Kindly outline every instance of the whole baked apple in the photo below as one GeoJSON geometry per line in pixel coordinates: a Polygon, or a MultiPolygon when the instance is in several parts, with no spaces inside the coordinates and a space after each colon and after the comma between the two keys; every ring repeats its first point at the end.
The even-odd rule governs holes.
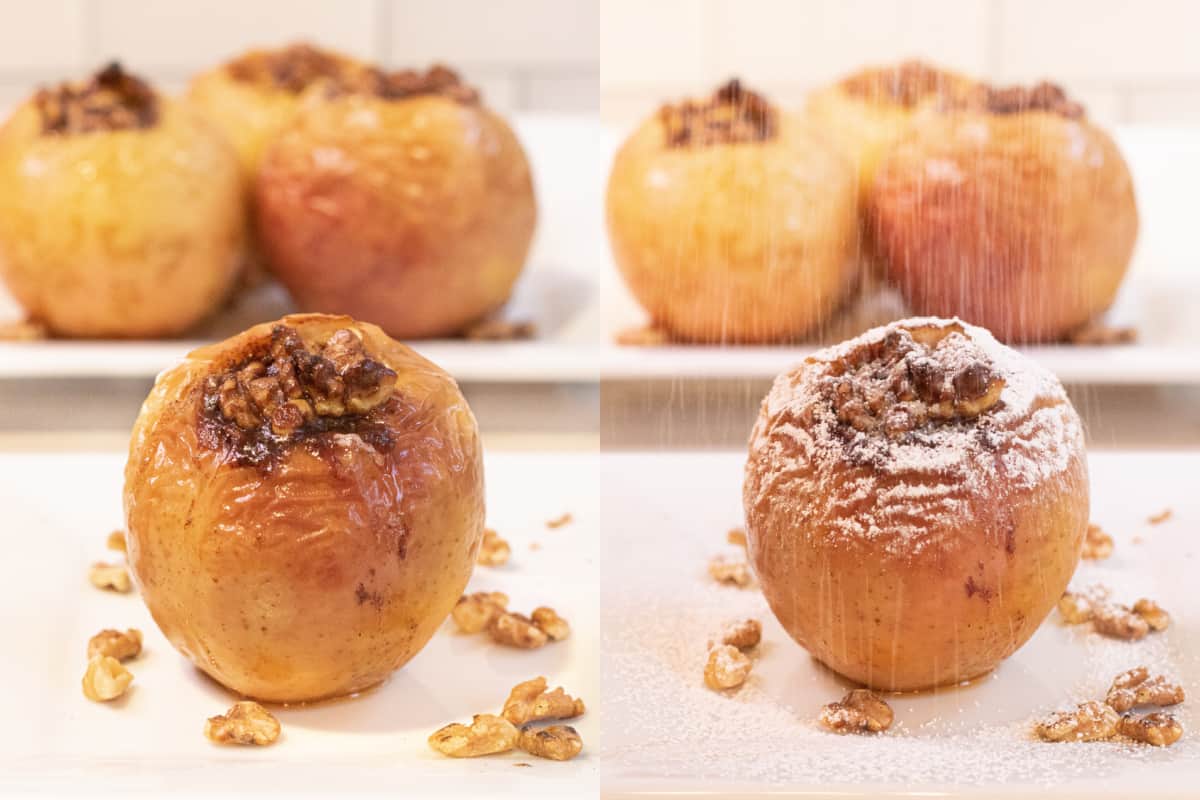
{"type": "Polygon", "coordinates": [[[798,340],[825,321],[850,293],[858,277],[856,261],[858,239],[855,177],[847,162],[799,121],[777,109],[764,98],[732,80],[704,101],[667,105],[636,129],[619,149],[607,187],[607,224],[613,255],[629,288],[657,326],[679,340],[714,343],[771,343],[798,340]]]}
{"type": "Polygon", "coordinates": [[[1029,639],[1061,597],[1077,565],[1090,510],[1082,424],[1057,379],[1030,359],[998,343],[988,332],[955,320],[920,318],[897,322],[817,353],[777,379],[763,404],[751,438],[744,487],[749,555],[770,606],[784,628],[819,661],[848,678],[883,690],[916,690],[969,680],[990,671],[1029,639]]]}
{"type": "Polygon", "coordinates": [[[536,209],[530,169],[520,144],[506,122],[482,105],[477,93],[446,68],[435,67],[425,73],[405,72],[382,74],[372,90],[335,93],[332,97],[314,98],[265,154],[257,180],[257,231],[272,269],[303,309],[346,313],[378,324],[394,337],[419,338],[454,334],[504,305],[525,262],[534,232],[536,209]]]}
{"type": "Polygon", "coordinates": [[[296,315],[258,326],[221,343],[202,348],[159,377],[134,426],[124,488],[129,566],[153,618],[173,645],[210,676],[242,695],[274,702],[305,701],[350,693],[378,684],[422,649],[457,601],[471,573],[482,532],[484,509],[481,451],[474,417],[451,377],[371,325],[338,316],[296,315]]]}
{"type": "Polygon", "coordinates": [[[181,333],[219,307],[236,279],[244,257],[245,215],[237,158],[219,133],[187,108],[168,100],[114,63],[86,80],[43,89],[18,109],[0,132],[0,275],[28,314],[56,335],[80,337],[160,337],[181,333]]]}

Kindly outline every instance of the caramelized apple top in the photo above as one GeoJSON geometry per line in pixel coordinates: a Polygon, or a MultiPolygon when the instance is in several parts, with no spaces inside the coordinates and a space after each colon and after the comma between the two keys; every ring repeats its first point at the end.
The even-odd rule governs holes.
{"type": "Polygon", "coordinates": [[[380,97],[390,100],[399,100],[420,95],[438,95],[462,103],[477,103],[480,98],[479,91],[464,82],[457,72],[443,65],[436,64],[423,72],[416,70],[400,70],[388,73],[380,72],[378,87],[375,92],[380,97]]]}
{"type": "Polygon", "coordinates": [[[267,51],[252,51],[228,63],[225,69],[234,80],[295,94],[302,92],[318,81],[328,81],[346,90],[359,89],[369,85],[375,80],[374,71],[344,56],[303,43],[297,43],[280,49],[267,51]]]}
{"type": "Polygon", "coordinates": [[[778,134],[778,112],[765,97],[743,87],[739,80],[734,79],[719,88],[705,101],[686,100],[676,105],[665,104],[660,108],[659,115],[668,148],[701,147],[716,145],[768,141],[778,134]]]}
{"type": "Polygon", "coordinates": [[[381,451],[391,447],[389,427],[372,417],[372,412],[385,406],[393,394],[398,373],[366,354],[361,339],[350,329],[338,329],[324,343],[307,344],[295,328],[280,324],[273,327],[269,341],[256,352],[247,353],[235,364],[205,380],[200,426],[200,442],[211,449],[229,447],[241,463],[264,464],[292,442],[328,432],[357,434],[381,451]]]}
{"type": "Polygon", "coordinates": [[[43,134],[73,134],[151,128],[157,123],[159,107],[157,94],[147,83],[123,70],[119,63],[112,62],[85,82],[64,82],[55,87],[43,88],[36,93],[33,101],[41,119],[43,134]]]}
{"type": "Polygon", "coordinates": [[[852,96],[872,102],[884,101],[904,107],[912,107],[930,96],[939,96],[947,94],[957,80],[953,75],[923,62],[913,60],[885,68],[865,70],[845,79],[841,83],[843,90],[852,96]]]}

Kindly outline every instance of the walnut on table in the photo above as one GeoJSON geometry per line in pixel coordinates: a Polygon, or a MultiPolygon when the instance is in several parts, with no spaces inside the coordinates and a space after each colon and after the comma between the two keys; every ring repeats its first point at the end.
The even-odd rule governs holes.
{"type": "Polygon", "coordinates": [[[510,722],[519,726],[532,722],[550,719],[567,719],[582,715],[586,711],[583,700],[570,697],[561,686],[551,691],[547,691],[547,681],[545,677],[540,676],[519,684],[512,689],[504,704],[501,715],[510,722]]]}
{"type": "Polygon", "coordinates": [[[218,744],[228,744],[266,746],[275,742],[281,734],[281,724],[267,709],[254,701],[242,701],[234,704],[225,714],[211,717],[206,720],[204,734],[211,741],[218,744]]]}
{"type": "Polygon", "coordinates": [[[840,701],[828,704],[822,708],[819,718],[820,723],[829,730],[840,734],[855,733],[877,733],[887,730],[893,722],[894,714],[889,704],[876,694],[868,689],[855,689],[846,694],[840,701]]]}
{"type": "Polygon", "coordinates": [[[97,562],[90,567],[88,576],[90,582],[97,588],[126,594],[132,590],[132,583],[127,570],[124,566],[97,562]]]}
{"type": "Polygon", "coordinates": [[[744,548],[747,546],[747,539],[745,530],[740,528],[735,528],[728,531],[726,537],[727,543],[744,548]]]}
{"type": "Polygon", "coordinates": [[[1158,632],[1165,630],[1170,625],[1170,615],[1155,602],[1147,598],[1140,598],[1133,606],[1132,611],[1144,620],[1151,630],[1158,632]]]}
{"type": "Polygon", "coordinates": [[[704,681],[709,688],[715,690],[724,690],[736,688],[742,685],[750,674],[752,667],[752,661],[736,647],[729,645],[720,645],[710,650],[704,671],[704,681]]]}
{"type": "Polygon", "coordinates": [[[1150,705],[1164,707],[1178,704],[1184,701],[1185,695],[1182,686],[1170,682],[1162,675],[1150,676],[1148,667],[1140,666],[1116,676],[1106,696],[1106,703],[1117,712],[1125,712],[1137,706],[1150,705]]]}
{"type": "Polygon", "coordinates": [[[535,624],[533,620],[524,615],[512,612],[502,612],[491,620],[487,627],[488,633],[492,640],[500,644],[521,649],[535,649],[544,646],[549,639],[548,635],[535,624]]]}
{"type": "Polygon", "coordinates": [[[1035,732],[1039,738],[1047,742],[1081,741],[1085,742],[1107,740],[1116,735],[1119,716],[1116,711],[1105,704],[1095,701],[1088,701],[1071,710],[1054,712],[1041,720],[1035,726],[1035,732]]]}
{"type": "Polygon", "coordinates": [[[133,680],[133,675],[114,657],[102,655],[96,655],[90,659],[81,683],[84,695],[90,700],[97,702],[107,702],[122,696],[128,689],[133,680]]]}
{"type": "Polygon", "coordinates": [[[428,741],[433,750],[447,756],[457,758],[468,758],[507,752],[515,747],[520,736],[518,729],[510,722],[502,717],[490,714],[474,715],[471,725],[456,723],[445,726],[431,735],[428,741]]]}
{"type": "Polygon", "coordinates": [[[450,615],[460,632],[470,634],[479,633],[487,628],[495,618],[505,613],[510,598],[502,592],[477,592],[470,595],[462,595],[450,615]]]}
{"type": "Polygon", "coordinates": [[[550,529],[556,529],[570,524],[573,520],[573,514],[566,512],[557,517],[546,522],[546,527],[550,529]]]}
{"type": "Polygon", "coordinates": [[[125,531],[118,529],[112,531],[108,536],[106,540],[106,548],[123,553],[127,551],[126,544],[125,531]]]}
{"type": "Polygon", "coordinates": [[[114,658],[122,662],[133,658],[139,655],[142,649],[143,636],[140,630],[131,628],[123,632],[112,629],[105,629],[90,638],[87,647],[87,656],[89,660],[99,656],[106,656],[114,658]]]}
{"type": "Polygon", "coordinates": [[[1153,515],[1148,518],[1147,522],[1152,525],[1159,525],[1171,519],[1173,515],[1172,509],[1167,508],[1153,515]]]}
{"type": "Polygon", "coordinates": [[[568,622],[557,614],[553,608],[539,605],[531,614],[531,619],[534,625],[544,633],[552,641],[560,641],[568,637],[570,633],[570,627],[568,622]]]}
{"type": "Polygon", "coordinates": [[[1184,729],[1172,715],[1164,712],[1153,712],[1142,716],[1123,715],[1117,723],[1117,732],[1133,740],[1156,746],[1169,746],[1180,740],[1184,729]]]}
{"type": "Polygon", "coordinates": [[[573,727],[562,725],[552,725],[540,729],[522,730],[518,742],[520,749],[534,756],[559,761],[565,761],[575,757],[581,752],[583,744],[579,735],[573,727]]]}
{"type": "Polygon", "coordinates": [[[715,580],[720,583],[732,585],[743,588],[749,586],[752,581],[752,576],[747,562],[743,560],[734,560],[724,555],[717,555],[711,559],[708,565],[708,573],[715,580]]]}
{"type": "Polygon", "coordinates": [[[716,642],[710,642],[710,648],[717,644],[730,645],[742,650],[753,648],[761,642],[762,626],[758,620],[748,618],[731,622],[725,625],[716,642]]]}
{"type": "Polygon", "coordinates": [[[1096,524],[1089,524],[1085,535],[1081,557],[1088,560],[1102,560],[1110,557],[1114,548],[1114,539],[1096,524]]]}
{"type": "Polygon", "coordinates": [[[511,549],[508,542],[491,529],[485,529],[477,557],[477,563],[480,565],[494,567],[503,565],[508,562],[511,554],[511,549]]]}
{"type": "Polygon", "coordinates": [[[1092,618],[1094,630],[1100,634],[1114,638],[1130,641],[1140,640],[1149,632],[1150,627],[1146,620],[1126,606],[1117,604],[1099,606],[1094,610],[1092,618]]]}

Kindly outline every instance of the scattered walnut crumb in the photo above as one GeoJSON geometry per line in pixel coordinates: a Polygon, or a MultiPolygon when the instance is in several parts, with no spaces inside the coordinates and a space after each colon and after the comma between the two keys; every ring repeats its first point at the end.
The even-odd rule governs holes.
{"type": "Polygon", "coordinates": [[[567,621],[558,615],[554,609],[546,606],[541,606],[534,609],[531,615],[532,622],[553,641],[560,641],[568,637],[570,633],[570,627],[567,621]]]}
{"type": "Polygon", "coordinates": [[[124,566],[97,562],[92,565],[89,571],[89,580],[96,588],[123,593],[129,593],[132,588],[132,583],[127,570],[124,566]]]}
{"type": "Polygon", "coordinates": [[[548,640],[548,635],[536,625],[530,618],[518,613],[508,612],[502,612],[491,620],[487,628],[488,633],[493,641],[504,645],[521,649],[535,649],[544,646],[548,640]]]}
{"type": "Polygon", "coordinates": [[[753,580],[747,562],[743,560],[735,561],[723,555],[717,555],[710,560],[708,567],[709,575],[715,580],[721,583],[735,585],[743,588],[749,586],[753,580]]]}
{"type": "Polygon", "coordinates": [[[1141,640],[1149,631],[1150,627],[1146,620],[1126,606],[1117,604],[1106,604],[1095,608],[1092,618],[1093,626],[1096,632],[1109,637],[1130,641],[1141,640]]]}
{"type": "Polygon", "coordinates": [[[509,721],[499,716],[488,714],[474,715],[471,726],[456,723],[445,726],[431,735],[428,740],[431,747],[436,751],[446,756],[458,758],[475,757],[511,751],[516,746],[520,733],[509,721]]]}
{"type": "Polygon", "coordinates": [[[580,716],[586,711],[583,700],[570,697],[561,686],[551,691],[547,691],[547,681],[545,677],[540,676],[519,684],[513,688],[504,704],[501,715],[515,725],[521,726],[532,722],[550,719],[566,719],[580,716]]]}
{"type": "Polygon", "coordinates": [[[1115,326],[1107,325],[1097,319],[1087,323],[1068,334],[1067,341],[1071,344],[1083,346],[1099,346],[1136,343],[1138,336],[1138,332],[1136,328],[1129,326],[1115,326]]]}
{"type": "Polygon", "coordinates": [[[111,657],[123,662],[139,655],[141,651],[143,638],[141,630],[131,628],[123,632],[112,629],[104,629],[90,639],[87,646],[87,656],[89,661],[99,655],[111,657]]]}
{"type": "Polygon", "coordinates": [[[1119,718],[1118,713],[1105,704],[1094,701],[1079,704],[1074,710],[1053,712],[1035,725],[1035,732],[1039,738],[1047,742],[1080,741],[1088,742],[1111,739],[1116,733],[1116,728],[1119,718]]]}
{"type": "Polygon", "coordinates": [[[509,601],[508,596],[500,592],[477,592],[470,595],[463,595],[450,614],[460,633],[475,634],[485,630],[494,619],[505,612],[509,601]]]}
{"type": "Polygon", "coordinates": [[[534,756],[559,761],[571,760],[582,751],[582,741],[576,730],[572,726],[552,725],[540,729],[522,730],[518,742],[520,749],[534,756]]]}
{"type": "Polygon", "coordinates": [[[728,623],[722,630],[718,642],[710,643],[710,647],[716,644],[731,645],[740,649],[749,649],[759,644],[761,640],[762,626],[758,620],[749,618],[728,623]]]}
{"type": "Polygon", "coordinates": [[[39,341],[48,338],[48,329],[40,323],[27,320],[22,321],[10,321],[0,323],[0,341],[21,342],[39,341]]]}
{"type": "Polygon", "coordinates": [[[126,552],[126,536],[124,531],[118,529],[111,532],[108,536],[106,541],[106,545],[108,549],[121,552],[126,552]]]}
{"type": "Polygon", "coordinates": [[[228,744],[266,746],[272,744],[279,738],[281,731],[280,722],[266,709],[254,701],[241,701],[236,703],[223,715],[214,716],[207,719],[204,728],[204,735],[211,741],[218,744],[228,744]]]}
{"type": "Polygon", "coordinates": [[[744,548],[747,546],[746,530],[739,528],[735,528],[728,531],[726,538],[728,543],[734,545],[744,548]]]}
{"type": "Polygon", "coordinates": [[[888,703],[869,689],[854,689],[844,696],[841,701],[828,704],[822,708],[819,718],[820,723],[829,730],[839,734],[872,732],[877,733],[888,729],[893,722],[894,714],[888,703]]]}
{"type": "Polygon", "coordinates": [[[465,329],[462,334],[465,339],[476,341],[502,341],[527,340],[535,338],[537,334],[537,327],[532,321],[526,320],[486,319],[472,324],[465,329]]]}
{"type": "Polygon", "coordinates": [[[1117,712],[1125,712],[1137,706],[1150,705],[1164,707],[1178,704],[1184,701],[1185,695],[1182,686],[1168,682],[1164,676],[1160,675],[1150,677],[1148,669],[1144,666],[1140,666],[1116,676],[1106,696],[1106,703],[1117,712]]]}
{"type": "Polygon", "coordinates": [[[1110,557],[1113,551],[1114,543],[1112,537],[1095,524],[1089,524],[1085,536],[1081,555],[1083,559],[1094,560],[1101,560],[1110,557]]]}
{"type": "Polygon", "coordinates": [[[512,764],[514,767],[523,768],[527,768],[532,767],[532,764],[525,762],[516,762],[512,764]]]}
{"type": "Polygon", "coordinates": [[[113,700],[121,696],[126,692],[133,680],[133,675],[114,656],[96,655],[90,659],[82,681],[82,689],[85,696],[90,700],[98,702],[105,702],[113,700]]]}
{"type": "Polygon", "coordinates": [[[705,685],[714,690],[724,690],[739,687],[745,682],[752,668],[752,661],[736,647],[731,645],[720,645],[710,650],[704,672],[705,685]]]}
{"type": "Polygon", "coordinates": [[[1155,746],[1170,746],[1179,740],[1184,732],[1179,722],[1170,714],[1163,712],[1153,712],[1142,716],[1126,715],[1122,716],[1117,724],[1117,732],[1131,739],[1155,746]]]}
{"type": "Polygon", "coordinates": [[[557,529],[569,524],[573,521],[573,517],[571,513],[563,513],[562,515],[546,522],[546,527],[550,529],[557,529]]]}
{"type": "Polygon", "coordinates": [[[1151,525],[1158,525],[1170,520],[1173,516],[1173,512],[1171,508],[1167,508],[1149,517],[1146,521],[1151,525]]]}
{"type": "Polygon", "coordinates": [[[667,345],[671,343],[671,337],[666,330],[653,326],[642,326],[624,329],[618,332],[614,338],[617,344],[623,346],[633,346],[650,347],[667,345]]]}
{"type": "Polygon", "coordinates": [[[1152,631],[1159,632],[1165,630],[1170,625],[1170,615],[1155,602],[1147,598],[1140,598],[1133,606],[1132,611],[1144,620],[1152,631]]]}
{"type": "Polygon", "coordinates": [[[1094,611],[1092,600],[1087,596],[1081,593],[1076,593],[1068,591],[1063,594],[1058,603],[1058,610],[1064,621],[1068,624],[1073,625],[1086,623],[1092,619],[1094,611]]]}
{"type": "Polygon", "coordinates": [[[477,558],[477,564],[491,567],[500,566],[508,562],[511,554],[511,549],[508,542],[491,529],[485,529],[477,558]]]}

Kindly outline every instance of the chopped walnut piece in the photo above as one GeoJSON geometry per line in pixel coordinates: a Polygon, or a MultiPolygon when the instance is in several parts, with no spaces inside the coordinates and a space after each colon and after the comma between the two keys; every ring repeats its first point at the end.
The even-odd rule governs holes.
{"type": "Polygon", "coordinates": [[[723,555],[718,555],[711,559],[708,566],[709,575],[715,580],[721,583],[735,585],[743,588],[750,585],[752,578],[748,564],[744,561],[734,561],[723,555]]]}
{"type": "Polygon", "coordinates": [[[489,714],[474,715],[470,726],[458,723],[448,725],[438,730],[429,737],[428,742],[434,750],[447,756],[457,758],[475,757],[511,751],[516,746],[520,733],[512,723],[502,717],[489,714]]]}
{"type": "Polygon", "coordinates": [[[747,539],[745,530],[740,528],[735,528],[728,531],[726,538],[728,543],[737,546],[744,548],[747,546],[747,539]]]}
{"type": "Polygon", "coordinates": [[[133,680],[133,676],[114,656],[96,655],[89,660],[87,668],[82,680],[82,689],[85,696],[90,700],[98,702],[106,702],[117,698],[125,693],[133,680]]]}
{"type": "Polygon", "coordinates": [[[568,637],[570,633],[570,628],[568,622],[557,614],[553,608],[541,606],[531,612],[531,619],[534,624],[553,641],[560,641],[568,637]]]}
{"type": "Polygon", "coordinates": [[[1132,641],[1141,639],[1149,632],[1150,627],[1147,621],[1126,606],[1117,604],[1105,604],[1095,608],[1092,619],[1094,630],[1098,633],[1113,638],[1132,641]]]}
{"type": "Polygon", "coordinates": [[[1112,537],[1095,524],[1089,524],[1085,535],[1081,557],[1090,560],[1101,560],[1110,557],[1113,551],[1114,543],[1112,537]]]}
{"type": "Polygon", "coordinates": [[[708,687],[715,690],[731,689],[741,686],[747,678],[752,668],[752,661],[737,648],[731,645],[720,645],[710,650],[704,672],[704,680],[708,687]]]}
{"type": "Polygon", "coordinates": [[[128,572],[124,566],[97,562],[91,566],[88,577],[93,586],[101,589],[123,593],[131,592],[132,583],[128,572]]]}
{"type": "Polygon", "coordinates": [[[1163,712],[1153,712],[1142,716],[1126,715],[1122,716],[1117,724],[1117,732],[1131,739],[1155,746],[1170,746],[1179,740],[1183,733],[1183,728],[1171,714],[1163,712]]]}
{"type": "Polygon", "coordinates": [[[1065,622],[1072,625],[1085,623],[1092,619],[1094,611],[1091,600],[1083,594],[1068,591],[1063,594],[1058,603],[1059,612],[1065,622]]]}
{"type": "Polygon", "coordinates": [[[1164,510],[1149,517],[1147,521],[1150,525],[1158,525],[1171,519],[1173,515],[1172,509],[1166,508],[1164,510]]]}
{"type": "Polygon", "coordinates": [[[477,592],[470,595],[463,595],[450,614],[460,633],[474,634],[485,630],[494,619],[505,612],[509,601],[508,596],[500,592],[477,592]]]}
{"type": "Polygon", "coordinates": [[[521,731],[518,743],[521,750],[538,757],[559,761],[566,761],[578,755],[582,749],[582,741],[574,727],[561,725],[553,725],[538,729],[521,731]]]}
{"type": "Polygon", "coordinates": [[[1053,712],[1035,725],[1035,732],[1042,740],[1051,742],[1074,741],[1098,741],[1112,738],[1116,733],[1116,728],[1119,718],[1118,713],[1105,704],[1094,701],[1079,704],[1074,710],[1053,712]]]}
{"type": "Polygon", "coordinates": [[[550,520],[545,523],[547,528],[552,529],[556,529],[569,524],[574,520],[572,514],[568,512],[569,513],[564,513],[558,517],[550,520]]]}
{"type": "Polygon", "coordinates": [[[234,704],[225,714],[211,717],[206,720],[204,734],[211,741],[218,744],[229,744],[266,746],[272,744],[279,738],[281,731],[280,722],[266,709],[254,701],[241,701],[234,704]]]}
{"type": "Polygon", "coordinates": [[[25,320],[23,321],[12,321],[0,323],[0,341],[17,342],[28,342],[42,340],[48,338],[48,330],[41,323],[25,320]]]}
{"type": "Polygon", "coordinates": [[[465,339],[475,341],[502,341],[527,340],[535,338],[537,334],[536,324],[528,320],[514,321],[499,319],[487,319],[473,324],[464,329],[462,334],[465,339]]]}
{"type": "Polygon", "coordinates": [[[503,565],[510,559],[511,549],[508,542],[491,529],[485,529],[477,558],[477,564],[494,567],[503,565]]]}
{"type": "Polygon", "coordinates": [[[114,530],[107,536],[106,545],[108,549],[121,552],[126,552],[126,533],[122,530],[114,530]]]}
{"type": "Polygon", "coordinates": [[[888,729],[893,722],[894,714],[888,703],[872,691],[865,689],[854,689],[844,696],[841,701],[828,704],[822,708],[819,718],[820,723],[829,730],[839,734],[872,732],[877,733],[888,729]]]}
{"type": "Polygon", "coordinates": [[[130,628],[124,632],[112,629],[104,629],[90,639],[87,648],[87,656],[89,660],[98,656],[106,656],[114,658],[122,662],[133,658],[141,653],[143,637],[139,630],[130,628]]]}
{"type": "Polygon", "coordinates": [[[549,719],[565,719],[580,716],[585,712],[585,706],[582,700],[568,696],[562,687],[558,687],[552,691],[547,691],[547,680],[540,676],[519,684],[513,688],[504,704],[501,715],[510,722],[518,726],[537,721],[549,719]]]}
{"type": "Polygon", "coordinates": [[[1140,598],[1133,606],[1132,611],[1144,620],[1151,630],[1158,632],[1165,630],[1170,625],[1170,615],[1155,602],[1147,598],[1140,598]]]}
{"type": "Polygon", "coordinates": [[[652,326],[643,326],[621,330],[615,335],[615,342],[620,346],[639,346],[643,347],[664,346],[671,343],[671,338],[668,332],[664,329],[652,326]]]}
{"type": "Polygon", "coordinates": [[[1107,694],[1105,702],[1117,712],[1125,712],[1137,706],[1150,705],[1163,707],[1179,704],[1186,698],[1182,686],[1168,682],[1164,676],[1160,675],[1150,677],[1148,669],[1142,665],[1117,676],[1107,694]]]}
{"type": "Polygon", "coordinates": [[[534,623],[530,618],[520,614],[509,612],[502,612],[491,620],[487,628],[489,634],[493,641],[508,646],[523,649],[535,649],[544,646],[548,640],[548,635],[538,627],[534,623]]]}
{"type": "Polygon", "coordinates": [[[710,642],[710,647],[716,644],[731,645],[740,649],[749,649],[759,644],[761,640],[762,626],[758,620],[748,618],[728,623],[722,630],[717,642],[710,642]]]}

